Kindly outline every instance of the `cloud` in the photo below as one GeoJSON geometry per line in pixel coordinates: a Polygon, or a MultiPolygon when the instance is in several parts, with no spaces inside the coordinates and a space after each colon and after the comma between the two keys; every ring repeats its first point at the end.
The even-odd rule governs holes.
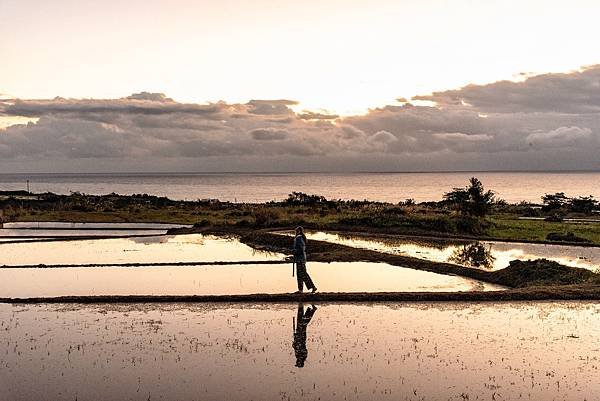
{"type": "Polygon", "coordinates": [[[16,124],[0,130],[0,169],[10,171],[35,165],[49,172],[64,165],[77,171],[104,168],[139,170],[205,169],[230,171],[234,168],[246,171],[254,170],[325,169],[355,170],[526,169],[589,169],[600,168],[600,66],[594,66],[570,73],[530,76],[520,82],[499,82],[486,85],[470,85],[465,88],[414,97],[432,102],[434,106],[419,106],[406,103],[372,109],[364,115],[346,116],[307,111],[297,113],[291,108],[298,103],[290,100],[252,100],[246,103],[219,103],[201,104],[179,103],[162,94],[143,92],[119,99],[70,99],[58,98],[42,100],[0,99],[0,117],[19,122],[35,117],[36,122],[16,124]]]}
{"type": "Polygon", "coordinates": [[[437,133],[433,135],[434,137],[442,140],[462,142],[475,142],[488,141],[494,138],[490,135],[481,135],[475,134],[471,135],[460,133],[437,133]]]}
{"type": "Polygon", "coordinates": [[[527,136],[527,139],[531,145],[540,148],[552,148],[575,147],[580,146],[597,145],[598,141],[596,137],[592,135],[592,130],[588,128],[573,127],[560,127],[554,130],[547,132],[539,132],[533,133],[527,136]]]}
{"type": "Polygon", "coordinates": [[[441,107],[449,107],[467,104],[483,112],[508,113],[531,112],[554,112],[579,114],[600,112],[600,65],[593,65],[574,72],[545,74],[534,76],[530,76],[521,82],[502,81],[484,85],[469,85],[460,89],[433,93],[432,95],[414,96],[414,100],[432,101],[441,107]]]}
{"type": "MultiPolygon", "coordinates": [[[[0,100],[0,112],[6,115],[29,117],[38,117],[46,115],[68,115],[75,118],[79,117],[88,118],[95,115],[105,115],[109,113],[120,114],[161,115],[166,115],[175,113],[210,116],[218,116],[225,106],[221,104],[212,104],[206,105],[178,103],[164,99],[160,101],[148,99],[150,94],[140,96],[132,94],[133,98],[125,98],[113,100],[83,99],[67,99],[58,97],[51,100],[0,100]]],[[[165,95],[159,94],[153,94],[155,99],[165,95]]]]}
{"type": "Polygon", "coordinates": [[[298,118],[306,120],[333,120],[339,118],[339,115],[335,114],[321,113],[306,111],[303,112],[299,114],[298,113],[298,118]]]}
{"type": "Polygon", "coordinates": [[[248,112],[252,114],[265,115],[286,115],[293,114],[293,112],[288,106],[296,105],[299,102],[288,100],[251,100],[248,104],[248,112]]]}
{"type": "Polygon", "coordinates": [[[169,98],[164,94],[160,93],[141,92],[139,93],[133,94],[127,97],[126,99],[135,100],[143,100],[159,102],[174,102],[173,99],[169,98]]]}
{"type": "Polygon", "coordinates": [[[289,133],[284,130],[279,130],[271,128],[261,128],[255,129],[250,131],[249,134],[253,139],[261,141],[267,141],[282,140],[286,138],[289,133]]]}
{"type": "Polygon", "coordinates": [[[341,131],[340,134],[341,138],[348,140],[353,140],[366,137],[366,136],[365,132],[351,125],[344,125],[340,127],[341,131]]]}

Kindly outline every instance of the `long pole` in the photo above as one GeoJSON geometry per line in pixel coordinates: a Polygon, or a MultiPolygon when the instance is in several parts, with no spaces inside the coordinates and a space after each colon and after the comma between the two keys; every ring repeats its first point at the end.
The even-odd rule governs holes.
{"type": "Polygon", "coordinates": [[[30,193],[29,179],[28,181],[27,179],[27,193],[30,193]]]}

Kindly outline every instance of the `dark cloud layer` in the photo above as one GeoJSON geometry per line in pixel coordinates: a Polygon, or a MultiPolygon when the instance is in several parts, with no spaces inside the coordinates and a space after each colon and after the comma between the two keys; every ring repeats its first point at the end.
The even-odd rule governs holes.
{"type": "Polygon", "coordinates": [[[580,114],[600,112],[600,66],[585,67],[580,71],[569,73],[544,74],[530,77],[523,82],[502,81],[486,85],[470,85],[460,89],[434,93],[428,96],[416,96],[414,100],[428,100],[436,102],[439,106],[458,106],[466,104],[485,112],[504,113],[535,112],[550,112],[580,114]]]}
{"type": "Polygon", "coordinates": [[[402,98],[402,104],[373,109],[364,115],[346,117],[308,111],[297,113],[291,109],[298,103],[288,100],[253,100],[244,104],[215,103],[206,105],[178,103],[163,94],[142,92],[120,99],[99,99],[0,100],[0,117],[28,117],[39,119],[26,125],[14,125],[0,131],[0,167],[9,171],[48,170],[83,169],[87,171],[116,169],[161,171],[166,170],[330,170],[557,169],[600,169],[600,65],[570,73],[533,76],[521,82],[502,81],[486,85],[475,85],[413,98],[434,102],[434,107],[415,106],[402,98]]]}

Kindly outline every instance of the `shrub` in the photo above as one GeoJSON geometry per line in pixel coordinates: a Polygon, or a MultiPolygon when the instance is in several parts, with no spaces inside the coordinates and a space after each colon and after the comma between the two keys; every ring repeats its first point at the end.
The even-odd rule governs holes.
{"type": "Polygon", "coordinates": [[[284,202],[289,205],[301,206],[306,206],[325,205],[329,203],[325,197],[317,195],[310,195],[300,192],[292,192],[284,202]]]}
{"type": "Polygon", "coordinates": [[[554,213],[545,218],[544,220],[550,222],[563,222],[564,220],[564,216],[561,214],[557,212],[555,213],[554,213]]]}
{"type": "Polygon", "coordinates": [[[528,207],[524,210],[523,215],[525,217],[541,217],[542,213],[541,214],[541,209],[530,207],[528,207]]]}
{"type": "Polygon", "coordinates": [[[489,226],[489,223],[483,219],[471,216],[462,216],[457,219],[456,224],[457,230],[462,233],[465,233],[477,235],[485,234],[489,226]]]}
{"type": "Polygon", "coordinates": [[[470,216],[483,217],[489,212],[495,200],[494,194],[491,190],[485,191],[482,183],[477,178],[473,177],[470,180],[470,185],[464,188],[455,188],[444,195],[444,201],[453,205],[459,210],[461,214],[470,216]]]}
{"type": "Polygon", "coordinates": [[[598,202],[591,196],[574,198],[570,199],[569,204],[570,209],[572,212],[579,213],[591,214],[598,206],[598,202]]]}
{"type": "Polygon", "coordinates": [[[568,203],[569,199],[564,192],[559,192],[554,194],[545,194],[542,198],[543,205],[542,210],[546,212],[552,211],[564,208],[568,203]]]}
{"type": "Polygon", "coordinates": [[[209,226],[210,226],[210,222],[208,220],[204,219],[198,222],[194,223],[193,227],[196,228],[204,227],[209,226]]]}
{"type": "Polygon", "coordinates": [[[265,207],[254,209],[254,213],[253,211],[255,221],[255,225],[259,227],[268,227],[274,225],[279,219],[279,213],[272,209],[265,207]]]}
{"type": "Polygon", "coordinates": [[[581,237],[575,235],[573,232],[559,233],[552,232],[547,235],[546,238],[549,241],[571,242],[590,243],[591,241],[581,237]]]}
{"type": "Polygon", "coordinates": [[[238,227],[247,227],[251,226],[251,222],[249,220],[243,219],[239,221],[234,224],[238,227]]]}

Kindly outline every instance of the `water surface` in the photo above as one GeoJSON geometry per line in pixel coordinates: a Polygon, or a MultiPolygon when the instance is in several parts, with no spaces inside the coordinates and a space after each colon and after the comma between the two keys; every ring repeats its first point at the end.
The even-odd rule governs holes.
{"type": "Polygon", "coordinates": [[[3,228],[0,228],[0,241],[9,238],[17,238],[25,240],[29,239],[65,237],[109,237],[132,236],[137,235],[141,236],[166,234],[167,230],[173,228],[190,227],[186,225],[174,224],[146,223],[83,223],[61,222],[11,222],[3,224],[3,228]]]}
{"type": "Polygon", "coordinates": [[[208,261],[229,261],[280,260],[284,256],[280,254],[256,251],[233,237],[229,238],[198,234],[170,236],[165,235],[150,237],[106,239],[26,243],[13,244],[9,243],[0,243],[0,265],[65,264],[148,263],[189,262],[208,261]]]}
{"type": "Polygon", "coordinates": [[[542,244],[514,243],[491,241],[476,241],[463,244],[455,244],[443,242],[429,242],[425,239],[413,240],[405,238],[366,236],[320,232],[311,232],[306,235],[310,239],[324,241],[388,253],[409,256],[439,262],[446,262],[455,263],[471,267],[478,267],[490,270],[497,270],[507,267],[512,260],[532,260],[544,258],[558,262],[565,265],[597,271],[600,267],[600,248],[542,244]],[[472,257],[474,247],[484,250],[487,260],[472,257]]]}
{"type": "Polygon", "coordinates": [[[31,239],[47,238],[66,237],[108,237],[158,235],[166,234],[167,230],[147,229],[136,229],[132,230],[120,229],[116,230],[110,229],[87,229],[83,230],[79,229],[25,229],[0,228],[0,239],[12,238],[31,239]]]}
{"type": "MultiPolygon", "coordinates": [[[[294,292],[297,288],[291,264],[263,265],[249,265],[147,267],[47,268],[0,269],[0,297],[20,298],[39,297],[102,295],[227,295],[294,292]]],[[[456,276],[444,275],[383,264],[362,262],[350,263],[310,263],[307,269],[321,292],[419,292],[478,291],[503,290],[502,287],[456,276]]]]}
{"type": "Polygon", "coordinates": [[[17,229],[62,229],[83,230],[87,229],[106,230],[149,230],[153,229],[158,230],[167,230],[172,228],[191,227],[190,225],[163,223],[141,223],[117,222],[113,223],[75,222],[9,222],[4,224],[4,228],[17,229]]]}
{"type": "Polygon", "coordinates": [[[103,400],[228,400],[440,400],[593,400],[600,392],[598,377],[600,340],[599,305],[575,301],[549,303],[453,304],[317,304],[311,319],[307,319],[308,305],[302,306],[302,315],[297,304],[271,305],[167,305],[161,304],[77,306],[71,305],[0,306],[0,399],[16,401],[35,400],[97,400],[100,393],[103,400]]]}

